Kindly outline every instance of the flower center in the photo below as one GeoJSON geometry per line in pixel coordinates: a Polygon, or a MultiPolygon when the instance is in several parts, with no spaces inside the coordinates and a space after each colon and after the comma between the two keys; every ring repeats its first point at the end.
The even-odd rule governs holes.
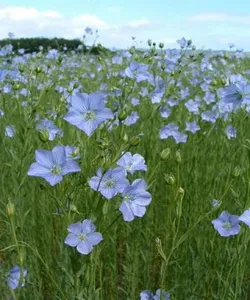
{"type": "Polygon", "coordinates": [[[227,229],[231,229],[232,228],[232,224],[230,222],[226,222],[223,224],[223,228],[227,229]]]}
{"type": "Polygon", "coordinates": [[[84,113],[84,117],[86,121],[91,121],[95,119],[96,115],[97,114],[93,111],[86,111],[88,112],[84,113]]]}
{"type": "Polygon", "coordinates": [[[83,234],[79,234],[78,237],[79,240],[82,241],[86,239],[86,236],[83,234]]]}
{"type": "Polygon", "coordinates": [[[125,194],[123,197],[123,200],[126,202],[130,202],[134,200],[134,196],[133,196],[129,194],[125,194]]]}
{"type": "Polygon", "coordinates": [[[107,188],[113,188],[115,184],[115,181],[113,179],[110,179],[106,180],[105,184],[107,188]]]}
{"type": "Polygon", "coordinates": [[[55,175],[59,175],[60,174],[62,169],[61,168],[59,165],[54,165],[51,170],[51,173],[55,175]]]}

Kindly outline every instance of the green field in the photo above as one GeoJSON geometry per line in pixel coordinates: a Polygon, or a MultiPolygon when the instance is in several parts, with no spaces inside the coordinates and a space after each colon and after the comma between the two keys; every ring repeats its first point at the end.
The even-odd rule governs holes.
{"type": "Polygon", "coordinates": [[[250,230],[242,214],[250,208],[250,133],[250,95],[249,74],[250,64],[245,52],[204,52],[192,50],[188,42],[182,49],[170,51],[151,46],[146,51],[123,51],[96,56],[49,51],[23,55],[2,47],[0,59],[0,268],[0,299],[41,300],[69,299],[111,300],[161,299],[154,295],[159,288],[167,293],[162,299],[181,300],[250,300],[250,261],[249,250],[250,230]],[[70,241],[66,239],[73,227],[68,226],[86,220],[93,222],[99,235],[95,235],[96,246],[90,247],[87,232],[77,233],[70,241]],[[221,227],[225,236],[213,226],[213,222],[225,211],[236,216],[234,221],[225,221],[221,227]],[[140,163],[124,162],[128,152],[140,159],[140,163]],[[133,195],[129,188],[133,182],[142,184],[133,195]],[[149,290],[153,294],[145,298],[139,293],[149,290]],[[118,170],[113,177],[104,177],[114,170],[118,170]]]}

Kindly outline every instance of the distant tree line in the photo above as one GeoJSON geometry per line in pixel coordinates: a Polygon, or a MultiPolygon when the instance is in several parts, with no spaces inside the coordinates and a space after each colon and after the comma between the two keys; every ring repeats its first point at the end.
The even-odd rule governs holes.
{"type": "Polygon", "coordinates": [[[26,53],[39,52],[42,48],[44,52],[53,49],[57,49],[57,50],[66,52],[74,50],[82,51],[84,53],[88,53],[96,55],[109,52],[109,49],[105,48],[100,44],[92,47],[89,47],[83,44],[83,42],[79,39],[70,39],[72,40],[61,38],[49,38],[38,37],[34,38],[20,38],[8,39],[10,38],[0,40],[0,48],[6,45],[11,44],[15,53],[19,49],[24,49],[26,53]]]}

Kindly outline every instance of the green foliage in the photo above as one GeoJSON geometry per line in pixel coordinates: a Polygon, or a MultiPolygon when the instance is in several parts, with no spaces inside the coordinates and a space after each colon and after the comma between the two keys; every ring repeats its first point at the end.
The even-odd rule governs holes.
{"type": "Polygon", "coordinates": [[[15,52],[19,49],[25,49],[25,53],[40,52],[39,47],[42,46],[45,51],[52,49],[56,49],[62,52],[64,47],[68,47],[66,52],[76,50],[79,45],[82,45],[82,49],[81,52],[85,53],[89,53],[95,55],[106,54],[110,51],[108,49],[99,44],[96,46],[89,47],[83,44],[83,42],[79,39],[71,39],[71,40],[63,38],[49,38],[37,37],[35,38],[30,38],[6,39],[0,40],[0,47],[10,44],[12,45],[15,52]]]}
{"type": "MultiPolygon", "coordinates": [[[[237,138],[228,140],[224,133],[229,121],[217,120],[215,124],[201,121],[200,116],[196,116],[201,128],[195,135],[189,134],[188,143],[176,144],[172,138],[164,140],[159,140],[159,130],[163,125],[173,122],[184,131],[186,121],[190,121],[192,117],[183,104],[173,107],[171,116],[165,121],[159,115],[160,104],[151,104],[151,97],[139,95],[140,86],[153,90],[149,83],[137,83],[131,79],[118,77],[117,72],[123,71],[128,64],[107,66],[108,55],[100,59],[89,55],[64,57],[62,63],[47,60],[43,55],[32,58],[22,66],[22,75],[28,80],[16,82],[7,76],[0,86],[10,85],[13,89],[11,93],[0,92],[0,107],[5,113],[0,119],[0,164],[1,168],[0,203],[0,299],[37,300],[73,299],[92,300],[120,299],[129,300],[139,299],[140,292],[147,289],[153,291],[160,288],[170,291],[171,300],[211,300],[248,300],[250,293],[249,279],[250,275],[249,230],[245,225],[238,236],[221,238],[210,223],[225,209],[238,216],[250,206],[250,178],[249,113],[242,109],[230,116],[230,123],[239,130],[237,138]],[[129,149],[133,154],[138,153],[144,157],[148,168],[146,173],[141,172],[131,175],[130,179],[145,178],[153,199],[144,217],[125,223],[118,209],[121,200],[118,196],[111,200],[104,199],[101,195],[90,188],[88,182],[100,166],[104,168],[113,167],[124,151],[129,149]],[[107,84],[107,106],[112,108],[115,101],[120,104],[119,125],[108,131],[105,126],[99,128],[89,137],[63,120],[68,108],[65,97],[54,90],[58,85],[72,92],[72,81],[86,93],[100,91],[101,84],[107,84]],[[67,175],[60,184],[52,187],[41,178],[27,177],[27,171],[33,161],[36,149],[50,150],[56,145],[79,145],[81,173],[67,175]],[[81,255],[74,249],[64,244],[68,225],[87,218],[93,219],[104,239],[89,256],[81,255]],[[36,129],[36,117],[53,119],[51,111],[58,115],[54,123],[65,133],[53,141],[41,137],[36,129]],[[28,270],[25,286],[11,292],[6,283],[7,272],[17,263],[28,270]],[[132,110],[138,112],[140,118],[136,124],[127,126],[121,122],[132,110]],[[5,127],[12,124],[16,127],[16,134],[12,139],[4,135],[5,127]],[[130,97],[138,97],[141,104],[133,108],[130,97]],[[222,205],[212,208],[212,199],[219,199],[222,205]],[[19,92],[25,87],[31,93],[25,96],[19,92]],[[121,95],[113,92],[121,90],[121,95]],[[97,65],[102,67],[97,72],[97,65]]],[[[158,68],[154,55],[144,58],[138,50],[132,60],[148,63],[151,70],[167,81],[165,99],[171,97],[179,99],[177,82],[190,89],[192,97],[203,96],[198,87],[190,83],[185,71],[196,57],[199,63],[200,55],[187,56],[182,64],[177,66],[174,74],[167,73],[158,68]]],[[[33,44],[27,40],[15,49],[27,47],[27,51],[37,51],[39,45],[56,47],[58,39],[52,44],[47,40],[33,39],[33,44]]],[[[230,61],[231,72],[244,73],[248,65],[236,59],[230,61]]],[[[218,78],[227,72],[227,66],[218,63],[219,74],[210,74],[218,78]]],[[[216,86],[212,86],[213,92],[224,84],[217,79],[216,86]]],[[[75,42],[66,46],[73,49],[79,44],[75,42]]],[[[65,41],[60,40],[58,47],[63,48],[65,41]]]]}

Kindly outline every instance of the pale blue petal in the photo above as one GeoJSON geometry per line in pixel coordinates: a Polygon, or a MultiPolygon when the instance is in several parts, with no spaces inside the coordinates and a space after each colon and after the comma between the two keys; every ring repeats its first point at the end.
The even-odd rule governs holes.
{"type": "Polygon", "coordinates": [[[73,160],[68,160],[63,164],[62,171],[62,175],[69,174],[67,173],[72,173],[81,171],[81,170],[77,162],[73,160]]]}
{"type": "Polygon", "coordinates": [[[131,221],[135,219],[133,218],[135,218],[133,213],[130,207],[127,202],[122,202],[119,208],[119,211],[122,213],[124,221],[130,222],[131,221]]]}
{"type": "Polygon", "coordinates": [[[95,233],[90,233],[92,234],[88,235],[88,242],[93,246],[94,246],[100,243],[103,239],[102,234],[97,232],[93,232],[95,233]]]}
{"type": "Polygon", "coordinates": [[[73,107],[77,110],[82,113],[86,112],[89,108],[89,95],[85,93],[82,94],[77,92],[72,97],[71,103],[73,107]]]}
{"type": "Polygon", "coordinates": [[[50,174],[50,170],[48,168],[44,167],[37,163],[32,163],[27,173],[30,176],[34,176],[38,177],[45,176],[49,174],[50,174]]]}
{"type": "Polygon", "coordinates": [[[131,203],[130,207],[132,211],[132,213],[136,216],[140,217],[144,216],[144,215],[146,212],[146,208],[144,206],[136,205],[135,203],[131,203]]]}
{"type": "Polygon", "coordinates": [[[66,155],[64,146],[58,146],[60,145],[56,146],[52,149],[53,158],[53,162],[54,161],[56,165],[62,166],[65,163],[66,159],[66,155]]]}
{"type": "Polygon", "coordinates": [[[88,254],[93,250],[93,248],[87,241],[84,241],[80,242],[77,246],[77,250],[79,253],[87,255],[88,254]]]}
{"type": "Polygon", "coordinates": [[[136,205],[145,206],[149,205],[151,202],[152,198],[150,193],[144,191],[144,192],[139,193],[135,195],[134,194],[135,198],[133,201],[136,205]]]}
{"type": "Polygon", "coordinates": [[[68,230],[69,232],[74,234],[77,235],[81,234],[82,232],[82,224],[81,222],[77,222],[77,223],[72,224],[68,226],[68,230]]]}
{"type": "Polygon", "coordinates": [[[86,235],[95,231],[96,228],[92,221],[89,219],[85,219],[82,223],[82,228],[81,226],[82,230],[81,228],[82,233],[86,235]]]}
{"type": "Polygon", "coordinates": [[[66,244],[72,247],[76,247],[78,245],[79,241],[79,240],[75,234],[70,233],[66,238],[64,242],[66,244]]]}
{"type": "Polygon", "coordinates": [[[93,190],[97,191],[100,181],[100,178],[96,176],[92,177],[89,181],[89,185],[93,190]]]}
{"type": "Polygon", "coordinates": [[[35,154],[36,162],[42,166],[46,167],[47,169],[51,169],[51,168],[53,165],[53,156],[51,151],[43,150],[36,150],[35,154]]]}
{"type": "Polygon", "coordinates": [[[250,209],[246,210],[238,219],[238,220],[243,222],[250,227],[250,209]]]}
{"type": "Polygon", "coordinates": [[[53,186],[62,181],[63,177],[62,175],[51,174],[40,176],[42,177],[52,186],[53,186]]]}

